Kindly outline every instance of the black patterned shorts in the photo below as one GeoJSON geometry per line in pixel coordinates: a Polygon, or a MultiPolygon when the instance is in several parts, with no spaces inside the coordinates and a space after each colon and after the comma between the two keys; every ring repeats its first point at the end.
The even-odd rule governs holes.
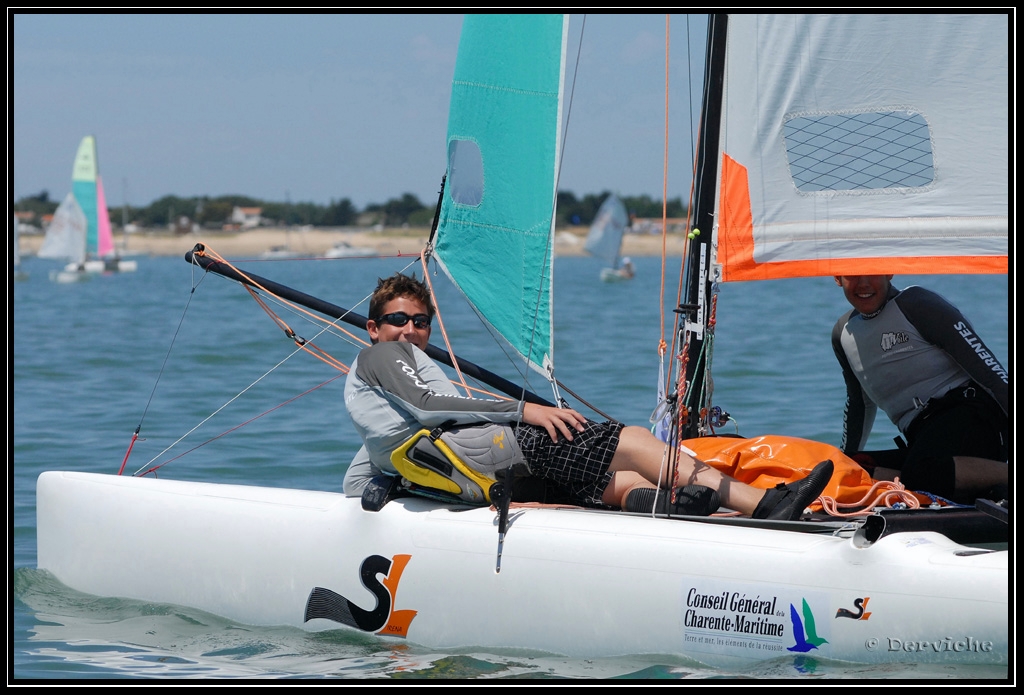
{"type": "Polygon", "coordinates": [[[602,501],[603,492],[611,480],[612,474],[608,469],[619,442],[622,423],[611,421],[600,423],[587,420],[583,432],[574,432],[572,442],[560,437],[558,442],[553,442],[544,427],[521,423],[516,428],[516,438],[533,475],[557,482],[580,504],[590,506],[605,506],[602,501]]]}

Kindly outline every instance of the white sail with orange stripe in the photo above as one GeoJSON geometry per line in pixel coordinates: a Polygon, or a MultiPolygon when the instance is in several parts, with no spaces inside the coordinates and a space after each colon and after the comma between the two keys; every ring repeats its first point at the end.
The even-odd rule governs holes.
{"type": "Polygon", "coordinates": [[[1004,14],[947,15],[891,14],[741,14],[728,17],[712,268],[723,282],[810,276],[869,274],[1006,273],[1008,268],[1008,17],[1004,14]]]}

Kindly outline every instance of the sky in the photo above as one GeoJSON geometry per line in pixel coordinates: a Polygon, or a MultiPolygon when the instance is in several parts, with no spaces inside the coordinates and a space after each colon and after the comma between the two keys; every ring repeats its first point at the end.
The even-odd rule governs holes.
{"type": "MultiPolygon", "coordinates": [[[[348,198],[358,209],[411,193],[427,206],[435,204],[444,171],[448,105],[462,19],[461,14],[86,14],[32,13],[8,9],[8,28],[14,44],[8,61],[10,195],[16,200],[45,191],[57,202],[70,190],[72,165],[79,142],[86,135],[96,136],[100,172],[110,206],[145,206],[162,197],[244,195],[270,202],[310,202],[322,205],[348,198]]],[[[703,15],[670,15],[667,35],[665,14],[572,16],[567,60],[565,141],[559,189],[582,196],[610,191],[622,195],[689,199],[692,133],[700,91],[690,96],[690,73],[699,88],[707,24],[703,15]],[[669,45],[668,153],[666,170],[666,39],[669,45]]]]}

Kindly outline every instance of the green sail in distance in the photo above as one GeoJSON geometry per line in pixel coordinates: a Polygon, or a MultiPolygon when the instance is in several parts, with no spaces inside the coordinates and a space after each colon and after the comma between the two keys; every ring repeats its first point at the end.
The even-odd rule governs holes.
{"type": "Polygon", "coordinates": [[[97,175],[98,171],[95,138],[91,136],[85,136],[80,143],[73,166],[72,179],[72,192],[87,221],[86,242],[86,249],[89,254],[96,255],[99,247],[97,188],[97,175]]]}

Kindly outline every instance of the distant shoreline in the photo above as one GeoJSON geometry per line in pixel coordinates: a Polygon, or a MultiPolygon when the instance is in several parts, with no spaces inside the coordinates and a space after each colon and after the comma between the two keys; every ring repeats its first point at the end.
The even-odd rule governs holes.
{"type": "MultiPolygon", "coordinates": [[[[115,235],[116,247],[124,255],[183,256],[200,242],[222,256],[238,259],[257,258],[263,253],[275,247],[284,247],[301,257],[319,257],[338,242],[345,241],[352,246],[375,248],[380,256],[419,253],[426,245],[429,229],[386,228],[381,231],[341,228],[304,230],[267,227],[238,232],[203,231],[181,235],[176,235],[163,230],[142,230],[125,236],[115,235]]],[[[623,254],[630,256],[660,256],[662,252],[662,237],[656,234],[626,234],[623,243],[623,254]]],[[[555,256],[584,256],[583,241],[587,232],[586,226],[556,232],[555,256]]],[[[19,242],[22,255],[35,255],[42,241],[42,234],[21,235],[19,242]]],[[[667,254],[678,256],[683,252],[685,238],[679,234],[668,234],[665,244],[667,254]]]]}

